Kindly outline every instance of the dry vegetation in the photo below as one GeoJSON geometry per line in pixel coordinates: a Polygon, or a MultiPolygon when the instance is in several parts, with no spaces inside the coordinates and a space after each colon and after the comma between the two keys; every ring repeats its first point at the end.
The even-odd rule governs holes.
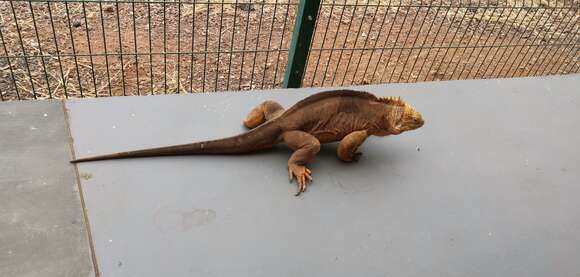
{"type": "MultiPolygon", "coordinates": [[[[139,0],[135,2],[91,2],[46,2],[0,1],[0,93],[4,99],[124,95],[230,90],[281,87],[298,0],[273,0],[245,2],[171,2],[139,0]]],[[[324,0],[321,10],[304,81],[304,86],[321,86],[451,79],[503,77],[577,72],[579,63],[578,0],[556,1],[537,0],[439,1],[408,0],[400,1],[324,0]]]]}

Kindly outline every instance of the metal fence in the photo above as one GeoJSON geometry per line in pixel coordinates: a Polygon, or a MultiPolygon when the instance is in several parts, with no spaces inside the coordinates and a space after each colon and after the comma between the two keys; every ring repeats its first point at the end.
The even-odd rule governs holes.
{"type": "Polygon", "coordinates": [[[47,1],[43,0],[0,0],[0,100],[159,94],[210,91],[262,89],[282,87],[288,66],[296,75],[286,75],[301,86],[330,86],[475,78],[509,77],[577,73],[580,67],[579,0],[488,0],[484,1],[370,0],[323,0],[314,12],[302,8],[307,0],[215,1],[120,0],[116,1],[94,0],[47,1]],[[293,37],[295,27],[308,20],[315,29],[303,29],[293,37]],[[307,36],[308,45],[302,45],[298,40],[307,36]]]}

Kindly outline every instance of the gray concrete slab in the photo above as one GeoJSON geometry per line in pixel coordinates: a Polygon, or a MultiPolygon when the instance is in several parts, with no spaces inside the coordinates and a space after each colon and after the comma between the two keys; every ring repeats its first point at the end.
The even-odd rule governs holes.
{"type": "MultiPolygon", "coordinates": [[[[364,87],[380,96],[401,95],[423,113],[427,124],[420,130],[388,138],[371,138],[362,148],[364,155],[359,163],[349,165],[338,162],[334,154],[336,145],[325,146],[312,168],[315,182],[301,198],[294,197],[295,186],[288,183],[285,164],[290,153],[283,147],[271,152],[245,156],[177,157],[108,161],[79,164],[98,263],[103,276],[578,276],[580,272],[580,201],[580,155],[577,144],[580,140],[579,75],[557,77],[404,84],[364,87]]],[[[286,91],[109,98],[68,101],[75,149],[78,157],[227,136],[243,131],[241,120],[253,106],[266,99],[274,99],[288,106],[319,88],[286,91]]]]}
{"type": "Polygon", "coordinates": [[[71,156],[68,130],[66,126],[62,101],[25,101],[0,103],[0,276],[94,276],[88,237],[74,167],[66,164],[71,156]]]}

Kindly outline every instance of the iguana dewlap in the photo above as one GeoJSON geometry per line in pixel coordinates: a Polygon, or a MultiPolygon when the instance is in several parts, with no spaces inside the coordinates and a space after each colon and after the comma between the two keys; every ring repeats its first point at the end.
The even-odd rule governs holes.
{"type": "Polygon", "coordinates": [[[248,153],[269,148],[280,143],[285,144],[294,151],[288,161],[288,169],[290,180],[296,179],[298,186],[297,195],[305,191],[308,180],[312,180],[311,171],[305,166],[313,161],[323,143],[340,141],[337,150],[338,159],[348,162],[356,160],[360,154],[357,150],[367,137],[394,135],[421,127],[425,123],[421,115],[411,106],[398,97],[380,98],[366,92],[347,90],[337,90],[318,93],[305,98],[286,110],[278,103],[271,101],[265,101],[253,109],[244,121],[244,125],[251,130],[245,133],[227,138],[163,147],[125,152],[73,160],[72,163],[88,161],[142,157],[202,154],[235,154],[248,153]]]}

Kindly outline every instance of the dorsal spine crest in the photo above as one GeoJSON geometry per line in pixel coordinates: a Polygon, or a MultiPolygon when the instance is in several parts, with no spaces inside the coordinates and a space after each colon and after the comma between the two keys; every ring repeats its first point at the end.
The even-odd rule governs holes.
{"type": "Polygon", "coordinates": [[[386,96],[388,97],[384,97],[378,98],[379,101],[384,103],[396,106],[405,106],[406,104],[404,100],[401,97],[397,96],[386,96]]]}

